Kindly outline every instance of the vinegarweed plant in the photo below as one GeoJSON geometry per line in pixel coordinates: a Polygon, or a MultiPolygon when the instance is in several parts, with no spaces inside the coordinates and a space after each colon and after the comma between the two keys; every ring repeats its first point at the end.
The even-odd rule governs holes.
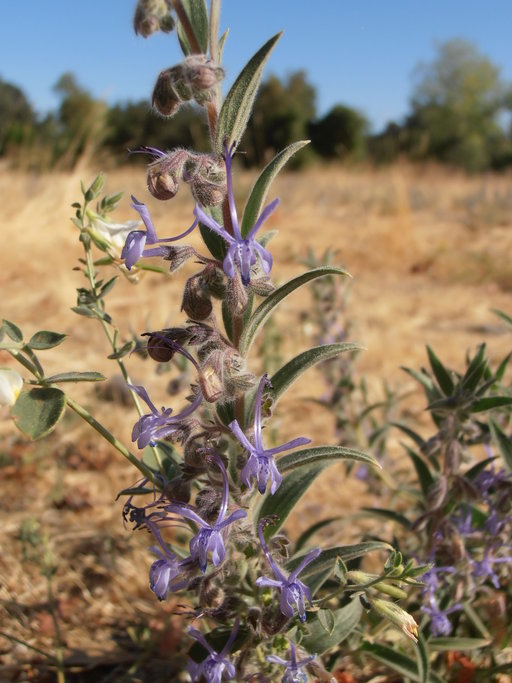
{"type": "MultiPolygon", "coordinates": [[[[85,253],[80,265],[88,286],[79,287],[75,313],[100,322],[110,345],[109,357],[118,364],[139,415],[133,424],[131,450],[65,391],[66,382],[103,381],[97,372],[68,372],[46,376],[38,353],[62,343],[65,335],[43,330],[26,339],[17,324],[3,320],[0,343],[30,374],[30,380],[9,369],[0,374],[1,397],[10,405],[17,427],[34,440],[51,432],[68,407],[95,429],[138,470],[140,479],[125,491],[124,521],[151,536],[155,558],[148,568],[149,586],[159,600],[179,598],[190,624],[190,642],[169,657],[170,677],[187,671],[191,681],[307,681],[308,674],[329,682],[348,635],[358,644],[365,612],[396,625],[415,643],[418,635],[415,620],[394,601],[408,597],[404,587],[418,585],[417,577],[426,570],[376,537],[353,545],[305,549],[305,542],[315,533],[315,524],[293,545],[281,530],[287,518],[320,473],[333,462],[348,461],[379,467],[372,455],[345,445],[311,445],[308,435],[298,435],[286,443],[270,446],[264,432],[286,391],[309,367],[361,348],[357,343],[333,339],[298,354],[271,373],[252,371],[249,353],[259,332],[280,303],[299,288],[325,276],[346,277],[348,272],[334,265],[320,265],[276,287],[272,280],[277,269],[268,245],[273,232],[263,232],[269,217],[278,210],[279,199],[266,203],[273,180],[289,159],[308,142],[300,140],[280,152],[260,173],[239,216],[234,194],[235,163],[264,67],[281,34],[272,37],[251,57],[223,100],[221,56],[228,33],[218,38],[220,0],[168,0],[139,0],[135,15],[135,31],[143,36],[176,30],[185,59],[159,73],[153,92],[152,105],[161,116],[170,117],[186,102],[203,109],[210,133],[211,151],[205,154],[182,148],[165,151],[148,146],[136,151],[148,155],[147,188],[156,200],[169,201],[186,184],[195,202],[189,222],[178,234],[162,237],[138,191],[131,204],[138,218],[123,225],[109,220],[122,195],[103,195],[104,177],[100,173],[89,187],[84,186],[73,219],[85,253]],[[131,381],[126,361],[136,346],[134,339],[122,342],[123,334],[107,310],[106,300],[119,275],[100,276],[100,269],[112,268],[135,283],[143,270],[175,273],[189,260],[198,270],[185,280],[181,308],[187,319],[182,325],[145,331],[147,356],[156,362],[186,368],[193,378],[186,404],[158,407],[145,386],[131,381]],[[358,569],[360,560],[373,550],[389,553],[380,572],[369,575],[358,569]],[[205,242],[200,251],[182,241],[197,229],[205,242]]],[[[418,649],[420,665],[426,650],[418,649]]]]}

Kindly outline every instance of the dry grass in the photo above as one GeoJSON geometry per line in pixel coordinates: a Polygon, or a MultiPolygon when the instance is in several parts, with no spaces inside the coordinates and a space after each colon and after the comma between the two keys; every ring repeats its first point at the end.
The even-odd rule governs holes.
{"type": "MultiPolygon", "coordinates": [[[[313,169],[302,175],[283,175],[274,186],[283,203],[269,225],[281,231],[272,243],[277,281],[299,272],[309,245],[319,253],[329,246],[339,249],[339,260],[355,276],[349,303],[355,338],[369,349],[359,356],[358,373],[366,377],[373,394],[378,397],[383,379],[405,390],[410,385],[399,365],[418,367],[425,363],[425,343],[431,344],[446,362],[460,368],[465,352],[485,339],[491,359],[500,360],[510,348],[510,340],[489,308],[512,311],[512,273],[509,258],[512,246],[512,224],[507,177],[469,178],[434,168],[400,167],[382,171],[366,170],[313,169]]],[[[144,632],[124,631],[128,625],[145,624],[161,636],[162,653],[172,649],[178,623],[169,628],[170,606],[156,604],[147,585],[147,538],[123,530],[116,493],[134,479],[129,467],[70,416],[47,442],[25,444],[4,410],[0,424],[1,496],[4,518],[1,532],[0,587],[2,630],[51,653],[55,651],[55,632],[49,614],[45,582],[34,562],[23,563],[18,535],[22,520],[37,518],[59,563],[55,583],[63,641],[77,664],[93,666],[144,657],[144,632]],[[124,632],[125,643],[113,640],[124,632]]],[[[108,375],[115,373],[101,329],[92,321],[76,317],[70,310],[82,277],[74,268],[81,253],[76,230],[69,221],[70,204],[78,198],[80,176],[89,181],[92,172],[34,177],[0,170],[3,222],[0,258],[1,316],[16,321],[28,336],[41,328],[66,332],[70,336],[62,347],[43,355],[48,372],[97,369],[108,375]]],[[[121,281],[110,295],[110,310],[126,335],[178,322],[182,277],[164,278],[149,275],[136,286],[121,281]]],[[[319,378],[313,373],[278,410],[283,439],[302,433],[329,442],[331,425],[324,414],[314,411],[300,399],[323,390],[319,378]]],[[[301,516],[290,523],[292,535],[309,519],[346,513],[357,509],[356,483],[332,485],[333,475],[343,475],[342,469],[332,470],[316,483],[305,500],[301,516]]],[[[100,412],[101,419],[128,442],[135,411],[99,401],[88,384],[70,388],[73,396],[100,412]]],[[[190,223],[192,204],[184,189],[172,203],[148,202],[160,234],[174,234],[190,223]]],[[[298,293],[282,306],[277,320],[282,329],[297,329],[297,334],[285,335],[284,357],[308,345],[308,329],[298,328],[299,313],[310,303],[298,293]]],[[[14,679],[14,663],[31,657],[27,647],[4,640],[0,641],[0,680],[30,680],[30,666],[22,679],[14,679]]],[[[107,191],[124,190],[146,201],[143,173],[124,169],[109,174],[107,191]]],[[[129,368],[163,398],[162,379],[133,357],[129,368]]],[[[424,405],[419,394],[408,403],[409,415],[419,419],[424,405]]],[[[253,177],[245,174],[239,179],[240,198],[249,188],[253,177]]],[[[120,220],[134,217],[125,199],[116,217],[120,220]]],[[[0,365],[10,365],[8,354],[0,352],[0,365]]]]}

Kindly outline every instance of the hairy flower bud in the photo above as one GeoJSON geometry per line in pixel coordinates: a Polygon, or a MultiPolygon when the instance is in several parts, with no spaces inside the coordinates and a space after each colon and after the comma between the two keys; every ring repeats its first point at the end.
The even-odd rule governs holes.
{"type": "Polygon", "coordinates": [[[149,151],[153,151],[158,158],[148,166],[147,181],[148,189],[153,196],[160,200],[167,200],[173,198],[176,194],[179,188],[179,181],[182,177],[184,167],[191,154],[187,151],[183,149],[176,149],[170,152],[165,153],[148,148],[149,151]]]}
{"type": "Polygon", "coordinates": [[[183,176],[186,181],[190,184],[192,193],[197,202],[205,207],[215,206],[221,203],[226,195],[227,191],[227,185],[225,167],[223,161],[207,154],[198,154],[196,155],[191,155],[185,164],[183,176]]]}
{"type": "Polygon", "coordinates": [[[169,69],[160,72],[152,94],[152,104],[158,113],[165,117],[171,117],[177,112],[183,100],[178,94],[173,86],[172,77],[169,69]]]}
{"type": "Polygon", "coordinates": [[[136,34],[141,35],[146,38],[158,30],[167,33],[173,30],[175,26],[175,22],[170,13],[171,4],[169,0],[139,0],[135,11],[134,20],[134,29],[136,34]]]}
{"type": "Polygon", "coordinates": [[[193,320],[200,321],[209,317],[212,311],[212,304],[208,294],[208,291],[202,278],[202,274],[198,274],[188,279],[185,286],[181,309],[193,320]]]}
{"type": "Polygon", "coordinates": [[[418,628],[417,624],[412,616],[395,603],[385,600],[376,597],[372,602],[372,607],[382,616],[387,619],[400,628],[405,635],[416,643],[418,634],[418,628]]]}

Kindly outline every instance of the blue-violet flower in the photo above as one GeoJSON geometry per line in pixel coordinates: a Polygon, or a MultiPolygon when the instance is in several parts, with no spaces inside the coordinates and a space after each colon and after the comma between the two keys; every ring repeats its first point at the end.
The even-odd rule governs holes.
{"type": "Polygon", "coordinates": [[[125,262],[126,267],[130,270],[141,257],[160,256],[167,256],[168,250],[164,247],[155,247],[151,249],[145,249],[146,244],[150,245],[176,241],[188,235],[197,225],[197,220],[186,230],[178,236],[170,238],[158,239],[157,235],[149,214],[149,211],[144,203],[140,202],[132,195],[132,203],[130,206],[136,210],[139,214],[146,227],[146,231],[140,230],[136,230],[129,233],[121,253],[121,257],[125,262]]]}
{"type": "Polygon", "coordinates": [[[198,630],[193,628],[188,629],[189,635],[199,642],[210,654],[200,664],[190,660],[187,667],[193,683],[198,683],[204,679],[209,683],[221,683],[223,678],[228,680],[234,678],[236,673],[235,668],[226,656],[230,650],[237,635],[240,621],[237,617],[232,631],[226,643],[220,653],[215,650],[198,630]]]}
{"type": "Polygon", "coordinates": [[[259,522],[258,531],[260,542],[264,553],[277,579],[272,579],[265,577],[258,578],[256,582],[257,586],[273,587],[278,588],[281,592],[280,608],[282,613],[287,617],[291,619],[294,615],[294,606],[296,607],[300,621],[304,623],[306,619],[305,606],[305,598],[312,606],[312,594],[310,588],[297,578],[301,571],[322,553],[320,548],[309,551],[294,570],[286,577],[274,561],[270,553],[263,534],[263,528],[265,524],[264,519],[259,522]]]}
{"type": "Polygon", "coordinates": [[[249,285],[251,268],[256,262],[258,256],[264,271],[267,275],[272,267],[273,259],[269,251],[256,241],[255,236],[263,224],[274,211],[279,203],[278,198],[265,207],[253,226],[246,236],[242,236],[238,220],[234,197],[232,177],[232,161],[235,149],[235,144],[228,149],[225,145],[224,153],[227,181],[227,192],[233,235],[211,217],[197,204],[194,210],[194,214],[201,223],[218,235],[229,245],[228,250],[223,262],[223,269],[228,277],[233,278],[235,273],[235,264],[239,270],[242,282],[245,286],[249,285]]]}
{"type": "Polygon", "coordinates": [[[315,659],[316,655],[312,655],[297,661],[295,644],[290,641],[290,660],[286,660],[276,655],[270,655],[266,657],[267,661],[286,667],[286,671],[280,683],[307,683],[307,676],[305,672],[301,670],[315,659]]]}
{"type": "Polygon", "coordinates": [[[230,422],[229,427],[242,446],[249,452],[249,458],[241,472],[241,480],[251,489],[251,479],[255,479],[260,493],[264,494],[269,478],[271,482],[270,489],[272,496],[282,483],[282,477],[277,468],[273,456],[286,450],[310,443],[312,441],[304,437],[300,437],[270,449],[265,449],[262,442],[262,400],[264,387],[267,383],[267,375],[264,374],[259,384],[255,401],[254,418],[254,444],[251,443],[242,430],[237,420],[230,422]]]}
{"type": "Polygon", "coordinates": [[[208,553],[211,552],[212,563],[217,566],[223,562],[226,554],[224,539],[228,527],[234,522],[247,516],[246,511],[238,509],[226,518],[229,494],[229,486],[227,473],[224,465],[219,455],[214,455],[213,459],[221,471],[223,482],[223,491],[221,504],[216,522],[212,525],[201,518],[199,514],[186,504],[174,503],[163,508],[168,512],[179,515],[193,522],[199,527],[199,532],[190,540],[190,559],[198,560],[200,569],[204,574],[207,566],[208,553]]]}

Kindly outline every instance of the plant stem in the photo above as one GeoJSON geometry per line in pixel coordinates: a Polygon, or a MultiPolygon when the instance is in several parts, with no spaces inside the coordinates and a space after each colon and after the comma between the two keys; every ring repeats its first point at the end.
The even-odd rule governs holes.
{"type": "Polygon", "coordinates": [[[64,658],[63,659],[62,640],[57,615],[57,607],[54,598],[52,588],[51,577],[47,575],[48,596],[49,608],[52,619],[54,625],[56,642],[56,654],[55,658],[57,663],[57,683],[65,683],[64,658]]]}
{"type": "Polygon", "coordinates": [[[178,16],[178,18],[185,32],[190,44],[193,53],[200,54],[202,51],[197,40],[196,36],[187,14],[182,4],[181,0],[173,0],[172,4],[178,16]]]}
{"type": "Polygon", "coordinates": [[[148,479],[158,486],[158,481],[155,481],[154,472],[127,449],[125,445],[121,442],[89,413],[85,408],[75,401],[66,393],[67,405],[78,415],[101,435],[107,441],[113,446],[148,479]]]}

